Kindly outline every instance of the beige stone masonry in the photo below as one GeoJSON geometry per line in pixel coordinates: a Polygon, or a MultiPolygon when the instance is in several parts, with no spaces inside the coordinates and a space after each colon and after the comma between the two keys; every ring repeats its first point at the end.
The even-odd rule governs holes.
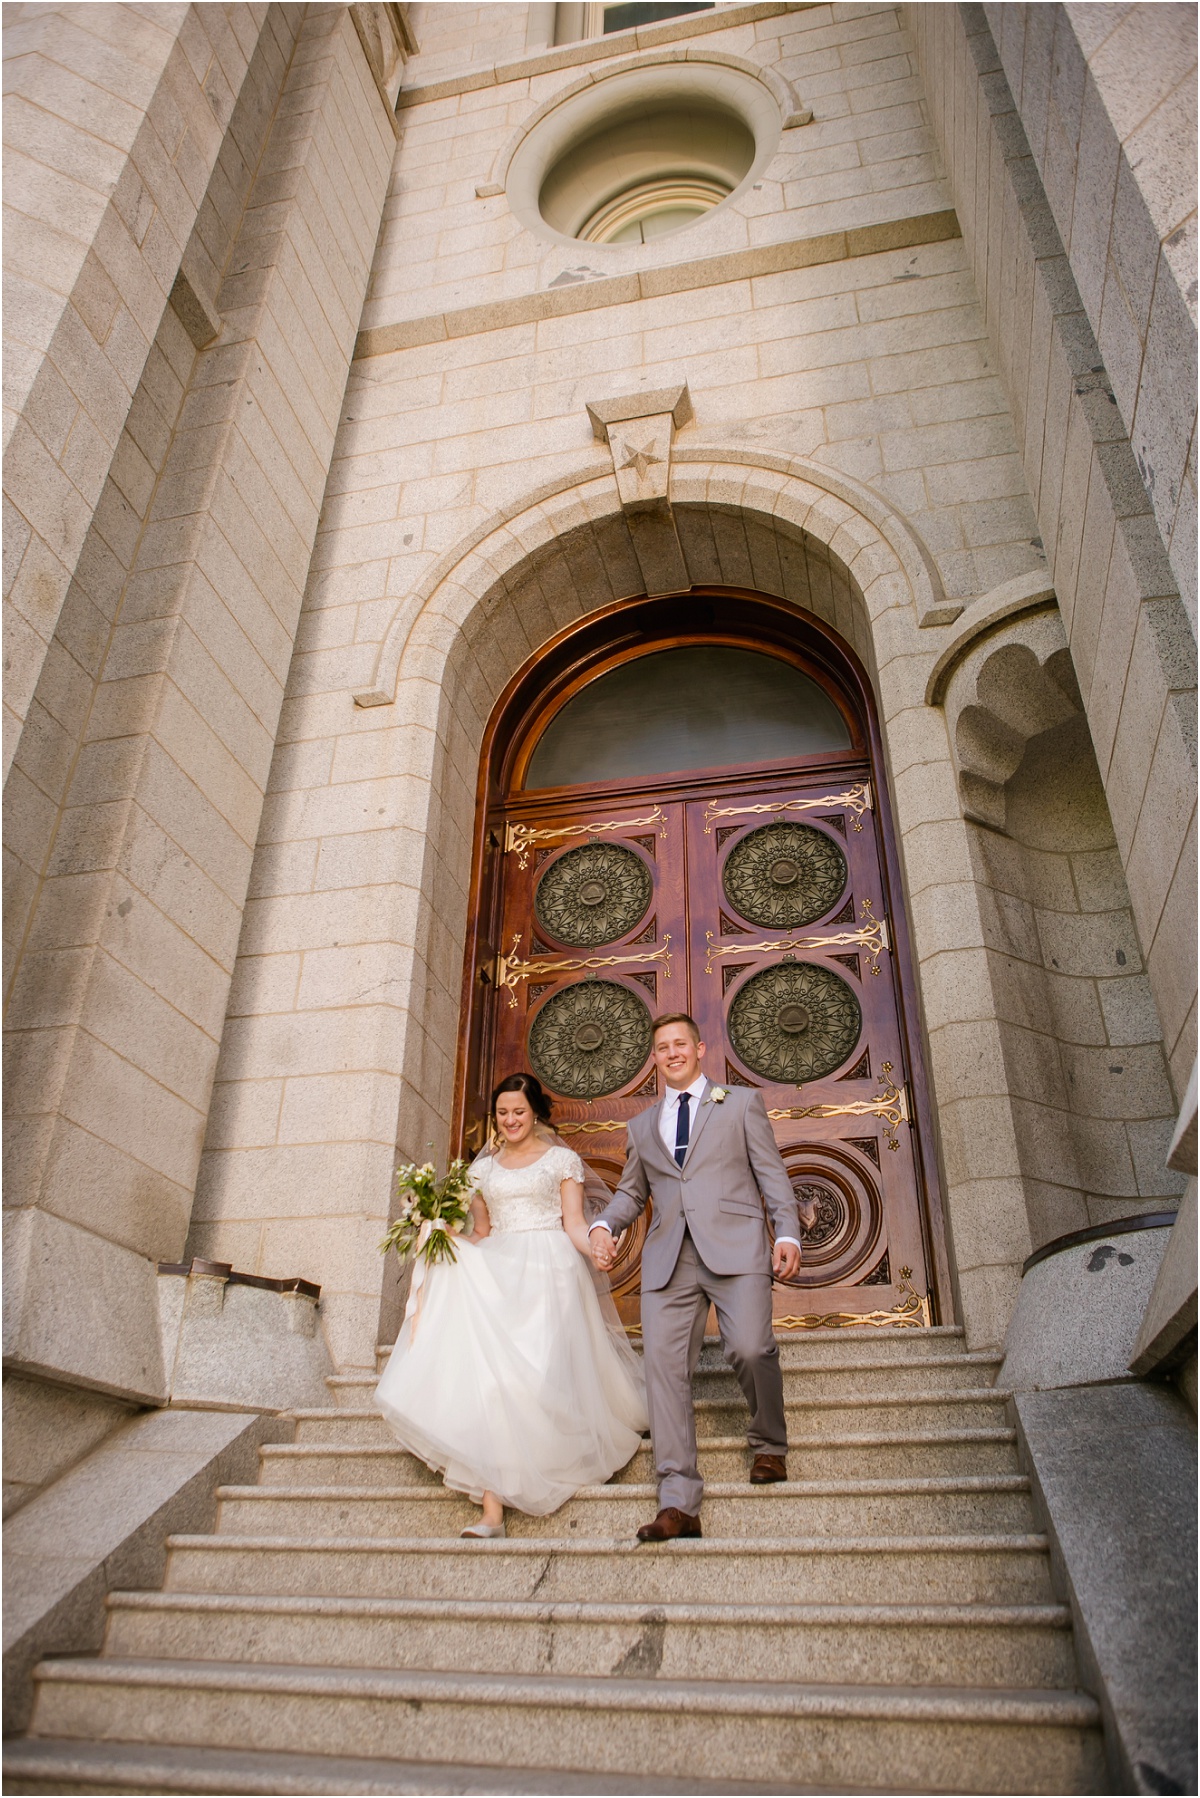
{"type": "MultiPolygon", "coordinates": [[[[903,567],[909,590],[915,595],[921,624],[939,625],[952,622],[964,608],[945,596],[936,561],[907,521],[871,489],[818,463],[729,445],[705,443],[680,446],[672,452],[675,466],[693,462],[752,465],[760,479],[764,470],[813,482],[822,492],[861,513],[888,546],[888,553],[903,567]]],[[[608,471],[603,464],[592,464],[515,500],[513,506],[488,519],[437,562],[408,600],[396,611],[380,649],[373,685],[354,693],[355,705],[366,707],[393,703],[400,660],[416,615],[446,576],[493,533],[500,534],[512,519],[586,481],[595,474],[608,471]]],[[[710,572],[695,577],[726,580],[726,574],[710,572]]],[[[627,591],[635,593],[645,590],[637,580],[627,591]]]]}
{"type": "Polygon", "coordinates": [[[403,109],[619,55],[634,45],[639,49],[650,50],[806,9],[802,0],[748,0],[747,4],[722,8],[709,15],[687,16],[556,47],[510,61],[487,63],[422,82],[421,59],[415,59],[413,84],[402,88],[396,105],[403,109]]]}
{"type": "Polygon", "coordinates": [[[10,1006],[9,1052],[22,1077],[10,1083],[12,1165],[5,1201],[25,1206],[30,1229],[74,1229],[77,1256],[104,1239],[126,1269],[122,1304],[101,1305],[77,1333],[52,1328],[56,1292],[79,1282],[72,1254],[27,1258],[11,1309],[10,1366],[144,1397],[160,1395],[163,1375],[146,1340],[154,1257],[175,1259],[183,1248],[221,1024],[300,603],[392,146],[357,35],[344,11],[317,8],[303,23],[220,297],[222,335],[185,375],[186,397],[132,560],[45,862],[10,1006]],[[184,952],[147,957],[146,944],[182,938],[184,952]],[[89,889],[84,907],[70,897],[83,879],[89,889]],[[128,1359],[144,1352],[148,1366],[136,1374],[128,1359]]]}
{"type": "Polygon", "coordinates": [[[35,6],[9,7],[5,25],[6,129],[17,139],[5,173],[5,212],[5,775],[125,422],[222,144],[267,8],[256,6],[99,7],[75,4],[49,11],[35,6]]]}
{"type": "Polygon", "coordinates": [[[394,111],[405,59],[416,48],[401,6],[392,4],[355,4],[350,6],[350,14],[390,129],[398,139],[401,132],[394,111]]]}
{"type": "Polygon", "coordinates": [[[942,209],[911,217],[685,263],[536,292],[493,304],[368,328],[359,332],[355,352],[356,359],[386,355],[398,350],[538,321],[608,308],[616,304],[663,296],[875,254],[882,251],[953,240],[960,235],[955,213],[942,209]]]}
{"type": "Polygon", "coordinates": [[[376,263],[362,322],[363,343],[378,348],[403,347],[415,322],[419,339],[494,328],[590,305],[609,305],[650,292],[668,293],[788,264],[787,245],[806,244],[795,256],[842,254],[847,233],[898,225],[896,238],[874,237],[876,249],[900,242],[907,222],[949,210],[949,197],[921,111],[911,51],[891,9],[874,7],[833,14],[826,7],[801,7],[780,16],[737,25],[728,9],[701,16],[715,25],[693,44],[639,52],[633,62],[660,64],[704,83],[759,90],[740,98],[755,113],[756,162],[736,192],[689,228],[642,245],[576,244],[539,220],[535,195],[514,163],[513,191],[480,200],[476,189],[501,186],[506,158],[520,146],[536,159],[538,128],[566,102],[595,103],[609,77],[630,81],[618,34],[594,42],[603,53],[582,83],[563,68],[425,102],[404,110],[403,175],[389,193],[376,263]],[[801,129],[779,127],[794,116],[792,97],[766,91],[782,81],[801,91],[814,119],[801,129]],[[779,264],[729,261],[748,252],[781,258],[779,264]]]}
{"type": "Polygon", "coordinates": [[[1179,589],[1196,626],[1196,490],[1194,437],[1196,422],[1196,13],[1190,5],[1169,3],[1100,10],[1063,5],[989,5],[984,7],[1045,193],[1125,425],[1179,589]]]}
{"type": "MultiPolygon", "coordinates": [[[[946,141],[958,207],[999,364],[1010,392],[1018,437],[1128,886],[1129,897],[1163,1028],[1175,1090],[1182,1091],[1195,1056],[1195,641],[1147,490],[1075,280],[1076,251],[1068,258],[982,11],[972,14],[968,33],[959,8],[908,7],[936,126],[946,141]]],[[[1035,8],[1030,18],[1047,30],[1058,8],[1035,8]]]]}
{"type": "MultiPolygon", "coordinates": [[[[1015,582],[968,610],[931,674],[928,689],[943,703],[964,817],[984,827],[971,842],[985,905],[985,938],[977,969],[996,1016],[1014,1113],[1033,1246],[1076,1228],[1175,1202],[1183,1182],[1166,1167],[1175,1110],[1154,1009],[1062,623],[1051,591],[1018,593],[1015,582]]],[[[926,977],[926,1007],[936,1007],[936,986],[926,977]]]]}

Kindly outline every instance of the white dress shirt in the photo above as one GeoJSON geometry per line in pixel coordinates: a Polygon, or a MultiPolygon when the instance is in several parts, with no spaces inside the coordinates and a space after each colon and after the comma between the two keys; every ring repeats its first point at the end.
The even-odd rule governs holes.
{"type": "MultiPolygon", "coordinates": [[[[687,1089],[669,1088],[659,1108],[658,1126],[660,1137],[669,1155],[674,1161],[677,1136],[679,1101],[685,1091],[691,1099],[689,1122],[689,1143],[695,1131],[699,1109],[710,1084],[702,1073],[687,1089]]],[[[776,1242],[789,1242],[801,1249],[801,1245],[796,1239],[789,1236],[778,1236],[776,1242]]],[[[608,1229],[607,1225],[601,1222],[590,1227],[608,1229]]]]}
{"type": "Polygon", "coordinates": [[[689,1136],[695,1129],[701,1101],[710,1084],[703,1073],[688,1088],[677,1090],[669,1087],[659,1109],[659,1134],[670,1156],[674,1159],[677,1137],[679,1102],[685,1090],[691,1099],[689,1126],[689,1136]]]}

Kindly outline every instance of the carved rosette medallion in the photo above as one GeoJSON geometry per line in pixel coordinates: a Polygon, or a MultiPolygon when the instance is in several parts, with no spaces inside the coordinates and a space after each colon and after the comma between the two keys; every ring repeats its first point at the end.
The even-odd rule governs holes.
{"type": "Polygon", "coordinates": [[[654,891],[650,872],[636,853],[617,844],[596,842],[569,850],[548,868],[537,883],[534,907],[539,926],[562,945],[592,947],[613,942],[632,931],[648,910],[654,891]]]}
{"type": "Polygon", "coordinates": [[[798,1273],[789,1284],[811,1290],[859,1281],[878,1263],[883,1242],[883,1210],[881,1196],[875,1182],[858,1163],[858,1157],[838,1142],[784,1144],[781,1150],[797,1202],[804,1256],[798,1273]]]}
{"type": "Polygon", "coordinates": [[[729,1037],[740,1060],[763,1078],[773,1083],[801,1085],[831,1073],[849,1057],[859,1038],[862,1020],[859,1002],[847,983],[827,969],[811,964],[786,961],[751,977],[738,991],[729,1011],[729,1037]]]}
{"type": "Polygon", "coordinates": [[[545,1086],[558,1095],[589,1100],[614,1092],[631,1081],[645,1064],[652,1047],[651,1014],[645,1003],[627,988],[610,981],[586,980],[570,986],[548,999],[532,1023],[527,1044],[531,1067],[545,1086]]]}
{"type": "Polygon", "coordinates": [[[724,867],[723,882],[726,898],[741,916],[754,923],[774,928],[791,928],[812,922],[829,912],[845,887],[848,871],[844,855],[832,838],[809,826],[781,821],[752,831],[732,850],[724,867]]]}
{"type": "Polygon", "coordinates": [[[847,1205],[841,1194],[828,1184],[809,1181],[795,1187],[801,1223],[801,1233],[804,1250],[809,1253],[816,1249],[827,1247],[845,1234],[848,1220],[847,1205]]]}

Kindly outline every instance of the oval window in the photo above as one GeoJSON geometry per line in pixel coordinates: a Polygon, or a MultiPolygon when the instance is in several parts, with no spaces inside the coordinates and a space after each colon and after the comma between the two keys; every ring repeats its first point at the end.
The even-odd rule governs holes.
{"type": "Polygon", "coordinates": [[[620,247],[648,242],[702,219],[744,190],[775,155],[782,126],[780,106],[770,87],[749,71],[692,57],[678,61],[665,57],[597,76],[581,89],[539,113],[513,152],[503,181],[514,216],[528,229],[555,239],[620,247]]]}
{"type": "Polygon", "coordinates": [[[574,145],[555,162],[540,188],[539,207],[543,218],[560,232],[586,241],[615,243],[639,241],[677,229],[719,204],[742,181],[755,159],[755,138],[745,121],[730,107],[705,97],[658,95],[628,106],[574,145]],[[637,228],[650,220],[658,221],[645,230],[637,228]]]}
{"type": "Polygon", "coordinates": [[[850,732],[836,705],[814,680],[775,657],[743,649],[698,645],[652,653],[626,662],[591,682],[563,706],[539,737],[524,779],[525,788],[555,787],[770,761],[793,760],[852,747],[850,732]]]}

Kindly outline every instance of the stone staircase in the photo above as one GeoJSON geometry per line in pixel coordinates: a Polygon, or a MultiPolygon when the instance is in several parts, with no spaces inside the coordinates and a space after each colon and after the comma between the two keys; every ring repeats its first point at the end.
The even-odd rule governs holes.
{"type": "Polygon", "coordinates": [[[296,1412],[294,1441],[262,1447],[259,1484],[221,1489],[214,1534],[171,1538],[163,1590],[113,1593],[102,1653],[42,1663],[30,1735],[6,1745],[6,1793],[318,1793],[1097,1792],[1107,1789],[1097,1705],[1078,1688],[1069,1613],[1052,1598],[1046,1540],[1037,1530],[992,1358],[965,1353],[957,1329],[816,1332],[781,1343],[792,1450],[788,1485],[749,1487],[742,1398],[715,1345],[706,1344],[695,1387],[707,1493],[703,1540],[634,1547],[634,1528],[656,1510],[649,1446],[610,1484],[585,1489],[549,1519],[510,1516],[507,1541],[463,1542],[456,1532],[479,1513],[396,1447],[371,1405],[367,1375],[332,1379],[337,1409],[296,1412]]]}

